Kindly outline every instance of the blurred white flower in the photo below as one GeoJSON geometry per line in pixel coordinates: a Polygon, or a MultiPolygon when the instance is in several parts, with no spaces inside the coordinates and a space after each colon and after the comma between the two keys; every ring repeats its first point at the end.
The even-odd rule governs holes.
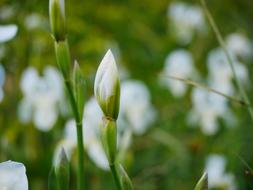
{"type": "Polygon", "coordinates": [[[210,154],[206,162],[206,169],[205,169],[208,174],[208,180],[210,189],[211,188],[221,188],[227,190],[236,190],[235,180],[233,174],[231,173],[227,173],[226,170],[226,160],[224,157],[224,156],[216,154],[210,154]]]}
{"type": "MultiPolygon", "coordinates": [[[[228,100],[220,95],[215,94],[203,89],[194,89],[192,92],[192,97],[193,107],[189,115],[188,120],[192,125],[199,124],[206,135],[211,135],[215,134],[218,130],[219,125],[218,120],[220,118],[224,119],[225,122],[229,123],[228,127],[229,126],[233,127],[236,121],[236,120],[233,114],[229,109],[228,104],[228,100]]],[[[208,86],[218,91],[227,95],[234,95],[234,91],[233,74],[224,52],[221,48],[217,48],[209,52],[207,61],[208,67],[208,86]]],[[[244,84],[248,83],[249,79],[247,69],[244,65],[238,62],[233,55],[233,63],[238,78],[244,84]]]]}
{"type": "Polygon", "coordinates": [[[3,86],[5,81],[5,72],[4,68],[0,63],[0,102],[3,100],[4,96],[3,86]]]}
{"type": "Polygon", "coordinates": [[[25,166],[21,163],[11,161],[8,161],[0,163],[0,189],[3,190],[28,190],[28,181],[27,179],[25,166]]]}
{"type": "Polygon", "coordinates": [[[252,52],[253,48],[252,47],[252,43],[245,35],[238,33],[232,33],[226,37],[226,45],[228,49],[231,54],[238,58],[246,58],[246,59],[252,56],[252,52]]]}
{"type": "MultiPolygon", "coordinates": [[[[224,52],[221,48],[217,48],[209,52],[207,61],[208,63],[208,78],[210,87],[214,88],[215,89],[228,95],[232,95],[234,91],[233,80],[232,82],[233,76],[232,71],[224,52]]],[[[236,73],[239,80],[245,83],[247,83],[249,80],[247,69],[243,64],[238,62],[234,56],[233,57],[233,62],[236,73]]]]}
{"type": "Polygon", "coordinates": [[[14,38],[15,37],[18,30],[18,27],[16,25],[12,24],[8,25],[0,25],[0,43],[6,42],[14,38]]]}
{"type": "Polygon", "coordinates": [[[151,103],[151,99],[149,91],[145,84],[140,81],[133,80],[129,80],[121,83],[120,111],[118,121],[118,125],[120,129],[130,129],[134,134],[141,135],[151,126],[154,121],[156,117],[156,112],[154,108],[151,103]]]}
{"type": "Polygon", "coordinates": [[[34,13],[31,14],[25,17],[24,23],[27,29],[31,30],[34,29],[39,28],[46,25],[46,21],[41,15],[34,13]]]}
{"type": "Polygon", "coordinates": [[[186,91],[186,84],[180,81],[173,80],[165,76],[173,76],[187,79],[191,77],[194,71],[194,65],[192,56],[190,52],[182,49],[178,49],[170,53],[167,57],[165,61],[165,66],[162,75],[163,73],[161,82],[165,85],[170,89],[172,94],[177,97],[180,97],[184,95],[186,91]]]}
{"type": "Polygon", "coordinates": [[[167,15],[171,23],[172,34],[175,35],[176,38],[178,42],[184,45],[189,43],[192,41],[193,37],[196,32],[204,32],[206,29],[206,25],[203,13],[201,8],[198,6],[191,5],[187,3],[180,2],[176,2],[171,4],[168,8],[168,10],[167,15]]]}
{"type": "Polygon", "coordinates": [[[35,68],[31,67],[27,68],[23,73],[20,85],[24,96],[19,106],[18,114],[21,122],[26,123],[33,119],[35,125],[38,129],[43,131],[47,131],[51,129],[55,123],[58,117],[59,111],[59,106],[60,102],[64,100],[64,93],[63,82],[59,72],[54,68],[49,66],[44,69],[44,76],[40,76],[35,68]]]}
{"type": "Polygon", "coordinates": [[[208,135],[212,135],[216,133],[218,129],[218,118],[223,117],[226,112],[228,112],[227,100],[223,97],[219,95],[215,94],[203,89],[195,88],[192,92],[192,101],[193,107],[189,115],[188,120],[191,125],[199,124],[201,127],[204,134],[208,135]]]}

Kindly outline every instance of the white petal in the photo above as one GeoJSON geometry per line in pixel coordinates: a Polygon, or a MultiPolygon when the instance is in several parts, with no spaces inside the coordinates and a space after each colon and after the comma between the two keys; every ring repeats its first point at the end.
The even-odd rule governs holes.
{"type": "Polygon", "coordinates": [[[100,142],[96,141],[94,141],[94,142],[89,145],[91,146],[89,146],[87,151],[89,156],[96,165],[100,168],[104,170],[109,170],[109,166],[108,161],[106,157],[106,155],[104,151],[100,142]]]}
{"type": "Polygon", "coordinates": [[[210,189],[211,188],[217,188],[228,187],[225,189],[231,190],[235,190],[236,188],[234,177],[231,173],[226,173],[225,169],[226,167],[226,160],[224,156],[217,154],[211,154],[208,158],[206,162],[206,170],[208,174],[208,180],[210,189]]]}
{"type": "Polygon", "coordinates": [[[2,43],[10,40],[15,37],[16,34],[18,29],[16,25],[13,24],[11,25],[0,26],[0,43],[2,43]]]}
{"type": "Polygon", "coordinates": [[[34,113],[34,121],[35,125],[39,130],[44,131],[48,131],[52,128],[55,123],[57,119],[58,114],[54,108],[52,107],[47,108],[49,109],[36,109],[34,113]]]}
{"type": "Polygon", "coordinates": [[[85,105],[83,117],[84,136],[84,143],[86,146],[90,146],[89,145],[93,140],[95,138],[99,139],[99,126],[102,120],[102,116],[103,116],[102,112],[95,98],[93,96],[85,105]]]}
{"type": "Polygon", "coordinates": [[[20,84],[21,89],[24,94],[28,96],[32,95],[35,89],[36,83],[38,82],[39,78],[37,70],[33,67],[29,67],[23,72],[20,84]]]}
{"type": "Polygon", "coordinates": [[[24,98],[24,100],[23,98],[19,104],[18,109],[18,116],[21,122],[23,123],[27,123],[31,120],[33,111],[32,102],[28,99],[24,98]]]}
{"type": "Polygon", "coordinates": [[[64,139],[73,143],[73,144],[77,144],[77,140],[76,127],[76,123],[74,119],[72,119],[68,121],[65,126],[64,133],[64,139]]]}
{"type": "Polygon", "coordinates": [[[172,94],[177,97],[181,97],[185,93],[186,89],[186,85],[182,82],[173,80],[165,76],[173,76],[183,78],[189,78],[192,76],[194,69],[193,64],[193,60],[192,56],[190,52],[182,49],[178,49],[170,53],[167,57],[165,63],[164,71],[163,72],[164,74],[162,82],[171,89],[172,94]]]}
{"type": "Polygon", "coordinates": [[[226,44],[229,51],[236,56],[243,57],[243,58],[247,58],[251,56],[252,49],[252,45],[250,41],[247,37],[242,34],[238,33],[233,33],[226,37],[226,44]]]}
{"type": "Polygon", "coordinates": [[[26,174],[26,170],[23,164],[21,163],[11,161],[8,161],[0,163],[0,185],[1,189],[6,190],[28,190],[28,182],[26,174]]]}
{"type": "Polygon", "coordinates": [[[114,95],[115,94],[114,90],[117,83],[119,79],[118,72],[115,60],[111,50],[108,50],[101,62],[97,70],[94,87],[94,92],[96,97],[97,97],[102,101],[106,101],[107,98],[114,95]]]}
{"type": "MultiPolygon", "coordinates": [[[[150,102],[150,96],[149,91],[145,84],[139,81],[130,80],[122,83],[121,88],[122,93],[121,94],[121,103],[119,119],[119,124],[121,124],[127,122],[127,126],[131,128],[135,134],[141,135],[142,134],[146,131],[149,126],[154,122],[155,118],[155,111],[153,107],[150,102]]],[[[122,128],[122,125],[118,127],[122,128]]]]}

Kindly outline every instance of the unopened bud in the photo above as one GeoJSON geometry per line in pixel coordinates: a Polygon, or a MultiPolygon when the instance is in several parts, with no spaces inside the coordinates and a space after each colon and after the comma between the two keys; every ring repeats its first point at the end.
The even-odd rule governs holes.
{"type": "Polygon", "coordinates": [[[94,92],[97,100],[103,112],[106,117],[110,117],[116,120],[118,116],[119,108],[120,87],[120,83],[119,79],[118,72],[115,60],[111,50],[108,50],[101,62],[98,68],[96,75],[94,87],[94,92]]]}
{"type": "Polygon", "coordinates": [[[51,29],[54,37],[56,41],[61,41],[65,40],[66,35],[66,31],[65,14],[65,4],[64,0],[49,0],[49,13],[51,29]]]}
{"type": "Polygon", "coordinates": [[[69,188],[69,162],[65,152],[64,149],[62,149],[59,155],[57,162],[55,166],[55,173],[58,186],[60,190],[68,190],[69,188]]]}

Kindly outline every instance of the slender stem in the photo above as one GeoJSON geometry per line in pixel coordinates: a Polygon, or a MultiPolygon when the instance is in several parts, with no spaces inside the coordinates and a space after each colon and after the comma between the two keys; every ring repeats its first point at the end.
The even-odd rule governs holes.
{"type": "Polygon", "coordinates": [[[77,178],[78,176],[77,185],[78,186],[77,189],[79,190],[83,190],[84,188],[84,165],[83,161],[84,159],[83,140],[83,133],[82,122],[80,118],[78,113],[78,109],[71,86],[70,81],[66,80],[65,83],[69,96],[72,109],[73,110],[76,123],[77,130],[77,134],[78,152],[78,173],[77,178]]]}
{"type": "Polygon", "coordinates": [[[251,106],[248,106],[248,111],[251,117],[251,118],[253,122],[253,109],[252,109],[250,100],[238,78],[234,67],[233,60],[226,47],[225,43],[221,34],[212,16],[207,7],[205,0],[200,0],[200,1],[205,12],[212,28],[216,36],[219,43],[223,49],[227,58],[229,64],[231,68],[235,81],[236,85],[239,90],[240,94],[245,102],[247,102],[245,103],[251,106]]]}
{"type": "Polygon", "coordinates": [[[76,100],[74,94],[70,79],[71,74],[70,73],[70,68],[71,62],[69,49],[67,39],[63,41],[55,42],[55,51],[58,64],[58,65],[63,76],[69,97],[70,102],[75,120],[76,124],[78,151],[78,159],[77,180],[77,184],[78,190],[83,190],[84,188],[84,162],[83,164],[84,154],[83,144],[82,119],[80,117],[76,100]]]}
{"type": "Polygon", "coordinates": [[[115,163],[111,164],[110,163],[110,167],[115,183],[115,184],[117,188],[117,190],[123,190],[121,186],[120,180],[116,169],[115,163]]]}

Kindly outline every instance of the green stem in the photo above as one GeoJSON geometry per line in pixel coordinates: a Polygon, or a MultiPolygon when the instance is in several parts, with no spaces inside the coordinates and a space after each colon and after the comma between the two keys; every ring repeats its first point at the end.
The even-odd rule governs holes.
{"type": "Polygon", "coordinates": [[[110,163],[110,167],[114,180],[115,184],[117,188],[117,190],[123,190],[121,186],[120,180],[116,169],[115,163],[111,164],[110,163]]]}
{"type": "Polygon", "coordinates": [[[75,100],[73,91],[72,90],[71,85],[69,81],[65,81],[65,85],[66,85],[69,96],[72,109],[74,113],[76,124],[77,130],[77,134],[78,152],[78,176],[77,174],[78,179],[77,182],[78,190],[83,190],[84,188],[84,165],[83,161],[84,159],[83,140],[83,131],[82,122],[79,116],[77,105],[75,100]]]}
{"type": "Polygon", "coordinates": [[[241,96],[248,106],[248,111],[253,122],[253,109],[252,109],[250,100],[238,78],[234,67],[233,60],[230,55],[226,47],[225,43],[221,34],[212,16],[207,7],[205,0],[200,0],[200,1],[205,12],[212,28],[216,36],[219,43],[224,51],[229,64],[232,71],[232,73],[234,77],[236,85],[239,90],[241,96]]]}
{"type": "Polygon", "coordinates": [[[63,41],[55,42],[55,51],[58,65],[64,78],[65,84],[69,97],[70,102],[75,119],[77,131],[78,160],[77,179],[77,184],[78,190],[83,190],[84,188],[84,156],[83,141],[83,137],[82,118],[80,118],[77,103],[74,94],[70,79],[70,68],[71,62],[67,39],[63,41]]]}

